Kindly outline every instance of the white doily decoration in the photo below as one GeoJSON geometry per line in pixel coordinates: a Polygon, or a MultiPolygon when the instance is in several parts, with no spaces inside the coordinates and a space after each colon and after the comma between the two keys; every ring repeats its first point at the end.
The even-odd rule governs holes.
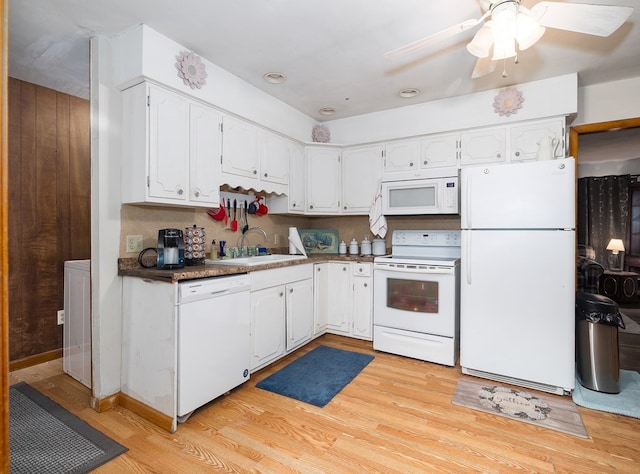
{"type": "Polygon", "coordinates": [[[500,91],[498,95],[495,97],[493,102],[494,112],[502,116],[508,117],[513,114],[516,114],[518,110],[522,108],[524,100],[522,93],[515,88],[517,87],[509,87],[500,91]]]}
{"type": "Polygon", "coordinates": [[[184,84],[194,89],[199,89],[206,84],[206,79],[207,75],[204,62],[202,63],[201,58],[192,52],[183,51],[176,57],[177,61],[176,66],[178,70],[178,76],[183,80],[184,84]]]}
{"type": "Polygon", "coordinates": [[[323,143],[328,143],[330,140],[330,133],[327,127],[323,125],[315,125],[312,130],[312,138],[314,142],[323,143]]]}

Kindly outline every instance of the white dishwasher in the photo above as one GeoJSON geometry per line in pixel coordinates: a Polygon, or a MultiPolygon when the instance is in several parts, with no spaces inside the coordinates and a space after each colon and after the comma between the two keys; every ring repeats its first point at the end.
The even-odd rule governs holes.
{"type": "Polygon", "coordinates": [[[177,400],[177,414],[180,421],[184,421],[192,411],[225,393],[249,379],[250,355],[250,277],[246,275],[233,275],[233,276],[194,280],[179,283],[178,301],[177,400]]]}

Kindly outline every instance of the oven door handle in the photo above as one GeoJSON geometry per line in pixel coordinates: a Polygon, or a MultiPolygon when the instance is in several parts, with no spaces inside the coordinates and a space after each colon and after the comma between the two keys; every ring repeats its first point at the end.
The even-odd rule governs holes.
{"type": "Polygon", "coordinates": [[[454,268],[450,267],[433,267],[425,268],[423,265],[421,268],[411,267],[375,267],[374,265],[374,270],[389,272],[418,274],[422,274],[426,275],[431,274],[454,274],[454,268]]]}

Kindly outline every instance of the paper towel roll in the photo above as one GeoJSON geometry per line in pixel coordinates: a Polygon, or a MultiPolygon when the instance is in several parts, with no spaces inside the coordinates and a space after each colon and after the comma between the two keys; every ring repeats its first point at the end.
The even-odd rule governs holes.
{"type": "Polygon", "coordinates": [[[289,234],[288,238],[289,244],[289,254],[294,255],[301,254],[306,256],[306,252],[303,245],[296,227],[289,227],[289,234]]]}

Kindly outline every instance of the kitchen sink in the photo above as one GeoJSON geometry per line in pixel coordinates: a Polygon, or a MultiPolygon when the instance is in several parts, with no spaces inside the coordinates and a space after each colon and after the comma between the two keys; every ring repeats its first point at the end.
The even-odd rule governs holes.
{"type": "Polygon", "coordinates": [[[301,255],[275,254],[264,255],[221,260],[205,260],[205,264],[240,266],[253,266],[270,263],[276,263],[283,262],[306,259],[308,257],[301,255]]]}

